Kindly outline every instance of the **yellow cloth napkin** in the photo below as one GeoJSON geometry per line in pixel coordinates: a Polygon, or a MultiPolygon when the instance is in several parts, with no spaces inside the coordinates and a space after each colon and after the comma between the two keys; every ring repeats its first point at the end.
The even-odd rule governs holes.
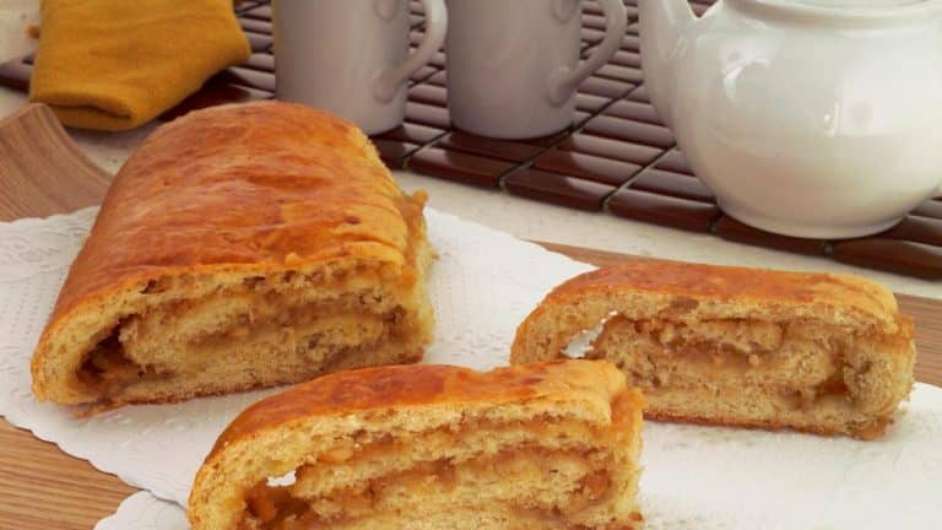
{"type": "Polygon", "coordinates": [[[250,48],[234,14],[232,0],[41,0],[41,35],[30,87],[30,100],[49,104],[64,123],[75,127],[105,130],[126,130],[146,123],[199,89],[208,78],[223,68],[244,62],[249,57],[250,48]]]}

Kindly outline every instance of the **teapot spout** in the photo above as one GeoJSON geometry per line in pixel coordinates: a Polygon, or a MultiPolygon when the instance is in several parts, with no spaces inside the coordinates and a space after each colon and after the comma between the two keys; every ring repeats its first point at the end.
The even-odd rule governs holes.
{"type": "Polygon", "coordinates": [[[673,98],[673,87],[671,76],[674,53],[685,29],[697,20],[687,0],[640,0],[639,4],[641,51],[646,90],[659,116],[668,126],[672,126],[671,105],[673,98]]]}

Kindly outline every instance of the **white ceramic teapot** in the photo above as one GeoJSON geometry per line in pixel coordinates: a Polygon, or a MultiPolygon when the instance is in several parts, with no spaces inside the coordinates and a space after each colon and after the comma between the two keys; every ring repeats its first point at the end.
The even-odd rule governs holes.
{"type": "Polygon", "coordinates": [[[890,228],[910,210],[936,193],[942,179],[942,0],[720,0],[698,21],[685,0],[640,0],[642,55],[647,91],[661,118],[671,127],[692,168],[715,193],[723,210],[739,220],[769,231],[802,237],[839,238],[863,236],[890,228]]]}

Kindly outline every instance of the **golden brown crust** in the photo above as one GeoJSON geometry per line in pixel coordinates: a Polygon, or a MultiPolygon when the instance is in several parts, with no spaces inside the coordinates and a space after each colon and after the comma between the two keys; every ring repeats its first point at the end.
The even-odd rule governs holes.
{"type": "Polygon", "coordinates": [[[892,417],[875,417],[869,424],[859,426],[857,430],[850,432],[836,431],[832,429],[810,425],[804,426],[797,426],[773,420],[751,420],[745,421],[740,418],[728,417],[706,418],[658,412],[646,410],[643,417],[647,420],[684,423],[698,425],[718,427],[732,427],[773,431],[791,431],[800,432],[822,436],[834,436],[849,435],[862,440],[873,440],[882,436],[893,422],[892,417]]]}
{"type": "Polygon", "coordinates": [[[116,175],[90,235],[72,267],[52,315],[53,324],[91,296],[118,290],[121,285],[165,274],[171,267],[190,271],[242,264],[261,269],[281,269],[291,255],[298,264],[350,252],[348,243],[374,241],[401,252],[405,247],[406,230],[397,204],[402,195],[382,165],[373,163],[369,144],[355,141],[359,133],[354,126],[330,115],[298,105],[268,102],[237,106],[226,106],[195,112],[160,128],[136,151],[116,175]],[[354,220],[350,214],[350,204],[360,205],[365,216],[354,220]]]}
{"type": "MultiPolygon", "coordinates": [[[[502,368],[483,373],[461,367],[428,365],[390,366],[339,372],[297,385],[248,407],[222,433],[197,474],[190,497],[188,515],[193,528],[235,528],[244,508],[244,494],[262,478],[280,475],[306,463],[321,461],[322,453],[310,451],[312,446],[322,451],[353,440],[354,434],[377,430],[391,436],[423,429],[457,429],[457,423],[435,423],[446,417],[456,422],[492,411],[495,419],[510,410],[527,410],[525,417],[511,414],[506,421],[513,423],[522,417],[538,423],[577,419],[599,430],[600,442],[630,465],[637,464],[644,401],[639,391],[626,387],[624,375],[610,362],[571,360],[502,368]]],[[[619,499],[619,510],[628,507],[633,508],[633,499],[619,499]]],[[[631,515],[632,522],[640,520],[639,515],[631,515]]],[[[384,439],[375,433],[371,439],[384,439]]]]}
{"type": "MultiPolygon", "coordinates": [[[[461,367],[436,365],[390,366],[338,372],[297,385],[279,394],[260,401],[243,411],[219,437],[206,462],[233,441],[250,437],[262,430],[272,429],[296,419],[323,416],[339,416],[377,408],[397,408],[422,405],[452,405],[457,407],[473,403],[500,404],[555,395],[568,397],[580,393],[600,399],[608,403],[624,384],[624,376],[610,363],[596,361],[554,361],[546,363],[502,368],[484,373],[461,367]]],[[[640,394],[632,393],[632,404],[640,410],[643,403],[640,394]]]]}
{"type": "MultiPolygon", "coordinates": [[[[242,105],[228,105],[195,112],[159,128],[127,161],[115,178],[84,247],[73,264],[33,359],[34,392],[41,398],[49,398],[50,385],[62,385],[63,374],[50,367],[50,341],[71,319],[97,311],[120,293],[145,288],[149,281],[176,276],[221,273],[289,270],[337,259],[370,259],[406,268],[410,225],[420,224],[424,194],[411,198],[403,195],[367,139],[355,126],[336,117],[299,105],[267,101],[242,105]]],[[[404,271],[401,281],[414,281],[416,272],[404,271]]]]}
{"type": "Polygon", "coordinates": [[[607,293],[627,290],[656,293],[700,300],[716,299],[731,302],[751,302],[786,306],[816,304],[832,307],[836,310],[852,311],[868,317],[879,327],[896,328],[897,303],[891,292],[879,285],[860,277],[825,273],[810,273],[723,266],[662,260],[637,260],[618,266],[599,269],[576,277],[560,285],[549,294],[543,304],[565,303],[570,299],[598,293],[607,293]]]}
{"type": "MultiPolygon", "coordinates": [[[[590,299],[615,300],[624,295],[652,296],[667,300],[682,311],[685,305],[699,306],[705,312],[709,306],[721,306],[729,312],[720,318],[746,318],[761,310],[765,319],[776,321],[810,318],[852,327],[861,332],[870,331],[889,334],[898,334],[902,322],[893,293],[880,285],[860,277],[836,274],[792,272],[736,267],[730,267],[662,260],[636,260],[622,265],[598,269],[575,277],[554,288],[518,328],[512,350],[513,363],[552,359],[562,353],[554,347],[544,351],[534,351],[532,340],[539,322],[558,309],[590,299]]],[[[607,312],[589,322],[579,330],[595,327],[607,312]]]]}
{"type": "MultiPolygon", "coordinates": [[[[518,328],[510,359],[515,364],[544,361],[565,355],[565,348],[579,334],[605,322],[601,335],[593,341],[591,356],[617,362],[629,376],[629,380],[651,391],[647,418],[777,430],[788,428],[821,434],[845,434],[869,440],[883,434],[898,404],[911,390],[914,353],[911,320],[900,314],[893,294],[881,285],[854,276],[776,271],[647,260],[593,271],[571,279],[553,290],[518,328]],[[747,389],[767,388],[749,395],[776,400],[780,392],[818,392],[819,380],[806,389],[788,374],[772,374],[768,368],[752,368],[751,377],[730,384],[731,372],[698,365],[696,360],[721,352],[723,347],[756,354],[742,357],[761,367],[765,353],[810,356],[836,366],[833,376],[842,383],[848,405],[841,410],[834,400],[822,399],[822,408],[779,413],[760,412],[759,402],[742,397],[747,389]],[[751,326],[759,330],[814,330],[815,346],[795,346],[795,339],[770,346],[757,342],[738,350],[751,326]],[[724,383],[730,389],[715,400],[693,391],[697,387],[714,388],[724,383]],[[685,366],[691,386],[670,386],[678,366],[685,366]],[[780,382],[782,389],[756,384],[761,377],[780,382]],[[728,343],[716,337],[717,330],[726,329],[728,343]],[[679,329],[688,331],[685,340],[674,334],[679,329]]],[[[722,364],[723,354],[713,359],[722,364]]]]}

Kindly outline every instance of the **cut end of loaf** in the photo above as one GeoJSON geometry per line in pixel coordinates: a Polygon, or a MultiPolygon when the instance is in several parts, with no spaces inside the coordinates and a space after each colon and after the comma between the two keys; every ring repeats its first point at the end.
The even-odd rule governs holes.
{"type": "Polygon", "coordinates": [[[125,404],[177,401],[193,397],[220,394],[306,380],[323,373],[341,368],[417,362],[432,336],[433,318],[424,288],[424,271],[432,257],[423,243],[417,278],[407,283],[390,276],[382,263],[352,260],[274,271],[245,271],[169,277],[149,281],[104,300],[101,308],[89,308],[41,345],[47,353],[34,362],[34,388],[38,396],[67,404],[90,404],[106,408],[125,404]]]}
{"type": "Polygon", "coordinates": [[[33,390],[38,398],[68,405],[118,406],[123,404],[164,402],[300,381],[333,369],[418,360],[430,340],[433,318],[423,279],[431,256],[422,213],[426,194],[403,195],[366,136],[356,126],[332,115],[300,105],[277,102],[260,102],[198,110],[159,128],[132,155],[114,179],[90,234],[74,263],[32,360],[33,390]]]}
{"type": "Polygon", "coordinates": [[[908,395],[912,381],[912,339],[908,335],[892,337],[855,336],[845,330],[807,321],[778,324],[762,321],[703,321],[691,323],[652,320],[634,321],[618,315],[607,322],[601,335],[594,342],[588,356],[612,361],[624,371],[630,384],[643,390],[649,402],[649,418],[693,418],[705,423],[777,429],[788,428],[822,434],[843,434],[869,440],[882,434],[899,402],[908,395]]]}
{"type": "Polygon", "coordinates": [[[548,296],[518,329],[511,358],[514,365],[559,357],[576,336],[603,323],[602,332],[592,343],[586,357],[611,361],[625,373],[629,384],[640,388],[648,401],[646,417],[707,424],[793,430],[870,439],[883,434],[900,402],[907,397],[912,385],[915,355],[911,321],[898,313],[892,295],[883,287],[860,278],[753,270],[754,278],[743,277],[749,269],[690,265],[696,273],[684,272],[683,264],[671,264],[665,271],[660,261],[589,273],[565,283],[548,296]],[[706,286],[679,289],[692,276],[706,286]]]}
{"type": "Polygon", "coordinates": [[[642,398],[624,385],[624,377],[607,362],[572,361],[498,370],[482,374],[461,368],[426,366],[376,368],[326,376],[250,407],[224,434],[198,474],[190,500],[189,516],[194,529],[261,530],[324,527],[343,529],[507,529],[528,528],[591,529],[640,528],[642,519],[634,500],[638,481],[642,398]],[[270,479],[293,472],[293,483],[276,485],[270,479]],[[355,395],[327,398],[346,388],[357,388],[355,395]]]}

